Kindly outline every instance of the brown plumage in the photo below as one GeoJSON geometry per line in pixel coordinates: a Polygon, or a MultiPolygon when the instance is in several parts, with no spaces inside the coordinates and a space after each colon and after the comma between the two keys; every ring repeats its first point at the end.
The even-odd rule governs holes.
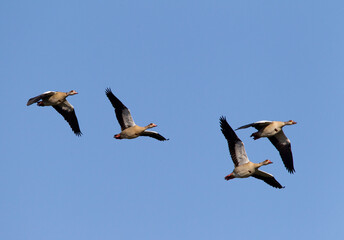
{"type": "Polygon", "coordinates": [[[250,135],[256,140],[260,138],[267,137],[279,152],[279,153],[286,168],[289,173],[294,173],[295,171],[293,161],[293,157],[291,149],[291,145],[290,141],[283,132],[282,128],[287,125],[292,125],[297,123],[292,120],[286,122],[276,121],[267,121],[263,120],[265,121],[260,121],[242,126],[235,130],[251,127],[255,127],[258,131],[250,135]]]}
{"type": "Polygon", "coordinates": [[[266,160],[260,163],[254,163],[249,160],[246,153],[243,142],[241,141],[228,123],[225,117],[221,117],[220,120],[221,131],[227,140],[230,153],[233,162],[235,166],[234,170],[230,174],[225,177],[226,181],[235,178],[246,178],[251,176],[256,178],[262,180],[273,187],[278,188],[283,188],[281,184],[270,174],[263,171],[259,170],[259,167],[273,163],[269,160],[266,160]]]}
{"type": "Polygon", "coordinates": [[[153,131],[147,131],[147,129],[152,128],[157,126],[156,124],[152,123],[148,124],[147,126],[143,127],[136,125],[133,119],[129,110],[112,92],[110,88],[107,88],[105,92],[107,96],[115,110],[116,117],[121,127],[122,131],[118,134],[114,135],[114,138],[119,139],[131,139],[136,138],[140,136],[148,136],[156,139],[162,141],[169,140],[164,137],[158,133],[153,131]]]}
{"type": "Polygon", "coordinates": [[[77,118],[75,112],[74,108],[66,99],[68,96],[77,94],[77,92],[73,90],[72,90],[68,92],[48,91],[35,97],[29,99],[27,103],[27,106],[37,102],[37,105],[42,107],[45,106],[51,106],[59,113],[60,113],[69,124],[73,131],[77,136],[81,136],[82,134],[80,130],[77,118]]]}

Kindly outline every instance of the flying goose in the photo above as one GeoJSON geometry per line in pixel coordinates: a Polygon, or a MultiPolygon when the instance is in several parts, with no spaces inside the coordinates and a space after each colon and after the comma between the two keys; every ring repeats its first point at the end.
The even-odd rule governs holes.
{"type": "Polygon", "coordinates": [[[27,103],[27,106],[37,102],[38,107],[39,106],[51,106],[59,113],[60,113],[69,124],[73,131],[77,136],[81,136],[82,134],[80,130],[77,118],[75,112],[74,108],[66,99],[68,96],[78,94],[76,91],[72,90],[68,92],[49,91],[45,92],[42,94],[35,97],[29,99],[27,103]]]}
{"type": "Polygon", "coordinates": [[[228,123],[225,117],[221,116],[220,121],[221,131],[227,140],[230,153],[232,159],[235,166],[234,170],[230,174],[225,177],[225,180],[229,180],[235,178],[246,178],[251,176],[261,180],[275,188],[285,188],[270,174],[265,172],[258,169],[259,167],[273,163],[269,160],[266,160],[260,163],[254,163],[249,160],[246,153],[243,142],[241,141],[228,123]]]}
{"type": "Polygon", "coordinates": [[[242,126],[235,130],[251,127],[257,128],[258,132],[252,133],[251,137],[255,140],[263,137],[267,137],[270,141],[276,148],[279,152],[286,169],[290,173],[294,173],[295,171],[293,163],[293,159],[290,140],[287,138],[282,129],[284,126],[296,124],[293,120],[285,121],[287,122],[275,121],[268,121],[264,120],[242,126]]]}
{"type": "Polygon", "coordinates": [[[106,95],[110,101],[115,110],[116,117],[121,127],[121,132],[118,134],[114,135],[114,138],[119,139],[131,139],[136,138],[140,136],[148,136],[156,139],[162,141],[169,140],[164,137],[158,133],[153,131],[147,131],[147,129],[152,128],[157,126],[156,124],[152,123],[144,127],[143,127],[136,125],[133,119],[129,110],[112,92],[110,88],[107,88],[105,91],[106,95]]]}

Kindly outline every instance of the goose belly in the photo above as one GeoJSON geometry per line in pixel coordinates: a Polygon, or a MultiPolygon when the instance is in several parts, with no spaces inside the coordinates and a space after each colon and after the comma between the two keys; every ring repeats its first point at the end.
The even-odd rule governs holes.
{"type": "Polygon", "coordinates": [[[128,128],[122,131],[120,134],[122,138],[131,139],[136,138],[141,135],[139,134],[143,131],[136,131],[138,130],[133,127],[129,127],[131,128],[128,128]]]}
{"type": "Polygon", "coordinates": [[[234,171],[234,173],[235,177],[240,178],[246,178],[250,176],[254,173],[254,169],[252,169],[244,165],[243,165],[236,167],[234,171]]]}
{"type": "Polygon", "coordinates": [[[45,99],[42,100],[45,106],[52,106],[57,105],[62,103],[65,99],[63,99],[59,98],[54,95],[53,96],[49,97],[51,98],[45,99]]]}
{"type": "Polygon", "coordinates": [[[260,137],[269,137],[273,136],[279,132],[280,130],[281,132],[281,128],[277,127],[273,125],[269,125],[260,132],[260,137]]]}

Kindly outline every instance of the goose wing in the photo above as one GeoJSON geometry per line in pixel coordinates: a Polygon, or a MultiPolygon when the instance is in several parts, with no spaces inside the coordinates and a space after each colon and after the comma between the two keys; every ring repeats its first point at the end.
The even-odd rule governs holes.
{"type": "Polygon", "coordinates": [[[259,130],[265,127],[271,123],[273,121],[264,120],[263,120],[253,123],[248,124],[240,127],[235,130],[244,129],[249,127],[253,127],[257,129],[258,130],[259,130]]]}
{"type": "Polygon", "coordinates": [[[142,136],[148,136],[156,139],[160,141],[165,141],[170,139],[167,139],[161,135],[157,132],[153,131],[149,131],[145,130],[141,135],[142,136]]]}
{"type": "Polygon", "coordinates": [[[258,170],[251,176],[261,180],[262,180],[266,183],[275,188],[280,188],[278,189],[284,188],[272,175],[266,172],[259,170],[258,170]]]}
{"type": "Polygon", "coordinates": [[[75,112],[74,108],[69,102],[65,100],[63,103],[57,105],[51,106],[59,113],[60,113],[69,124],[73,131],[77,136],[81,136],[82,134],[80,130],[77,118],[75,112]]]}
{"type": "Polygon", "coordinates": [[[227,140],[230,153],[232,159],[235,166],[239,166],[241,165],[249,162],[249,160],[247,156],[243,142],[241,141],[231,127],[226,120],[226,118],[222,116],[220,119],[220,122],[221,130],[223,134],[227,140]]]}
{"type": "Polygon", "coordinates": [[[291,149],[291,145],[290,141],[285,135],[282,129],[281,131],[271,137],[269,137],[270,142],[274,145],[279,152],[280,155],[285,166],[285,167],[289,173],[294,173],[295,171],[293,163],[293,158],[291,149]]]}
{"type": "Polygon", "coordinates": [[[125,129],[136,125],[134,121],[128,108],[113,94],[110,88],[107,88],[105,91],[106,95],[110,101],[115,110],[116,117],[121,127],[122,132],[125,129]]]}
{"type": "Polygon", "coordinates": [[[53,91],[46,91],[48,92],[44,92],[44,93],[37,96],[29,99],[27,103],[27,107],[28,106],[32,104],[37,102],[42,99],[47,98],[55,94],[57,92],[53,91]]]}

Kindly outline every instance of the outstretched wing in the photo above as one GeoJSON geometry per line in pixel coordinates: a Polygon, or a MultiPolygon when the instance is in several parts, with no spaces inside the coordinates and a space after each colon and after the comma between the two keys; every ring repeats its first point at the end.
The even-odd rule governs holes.
{"type": "Polygon", "coordinates": [[[170,139],[167,139],[158,133],[154,131],[149,131],[145,130],[141,135],[142,136],[148,136],[156,139],[160,141],[165,141],[170,139]]]}
{"type": "Polygon", "coordinates": [[[273,187],[281,189],[281,188],[285,188],[273,177],[274,176],[270,174],[260,170],[258,170],[251,176],[261,180],[262,180],[266,183],[273,187]]]}
{"type": "Polygon", "coordinates": [[[106,95],[110,101],[115,110],[116,117],[121,127],[122,132],[125,129],[136,125],[134,121],[128,108],[113,94],[110,88],[107,88],[105,91],[106,95]]]}
{"type": "Polygon", "coordinates": [[[64,101],[64,102],[58,105],[53,106],[54,109],[64,117],[64,118],[69,124],[73,131],[77,136],[81,136],[82,134],[80,130],[77,118],[75,112],[74,108],[68,101],[64,101]]]}
{"type": "Polygon", "coordinates": [[[32,104],[37,102],[42,99],[47,98],[55,94],[55,91],[46,91],[48,92],[44,92],[44,93],[37,96],[29,99],[27,103],[27,107],[28,106],[32,104]]]}
{"type": "Polygon", "coordinates": [[[235,130],[244,129],[250,127],[254,127],[258,130],[259,130],[265,127],[271,123],[273,121],[263,120],[253,123],[248,124],[240,127],[235,130]]]}
{"type": "Polygon", "coordinates": [[[293,158],[291,149],[291,145],[290,141],[285,135],[283,131],[282,130],[279,132],[271,137],[269,137],[270,142],[274,145],[279,152],[280,155],[285,166],[289,173],[294,173],[295,171],[293,163],[293,158]]]}
{"type": "Polygon", "coordinates": [[[226,118],[222,116],[221,118],[220,116],[220,122],[221,130],[223,134],[227,140],[230,153],[232,159],[235,166],[238,166],[249,162],[249,160],[247,156],[243,142],[241,141],[231,127],[226,120],[226,118]]]}

